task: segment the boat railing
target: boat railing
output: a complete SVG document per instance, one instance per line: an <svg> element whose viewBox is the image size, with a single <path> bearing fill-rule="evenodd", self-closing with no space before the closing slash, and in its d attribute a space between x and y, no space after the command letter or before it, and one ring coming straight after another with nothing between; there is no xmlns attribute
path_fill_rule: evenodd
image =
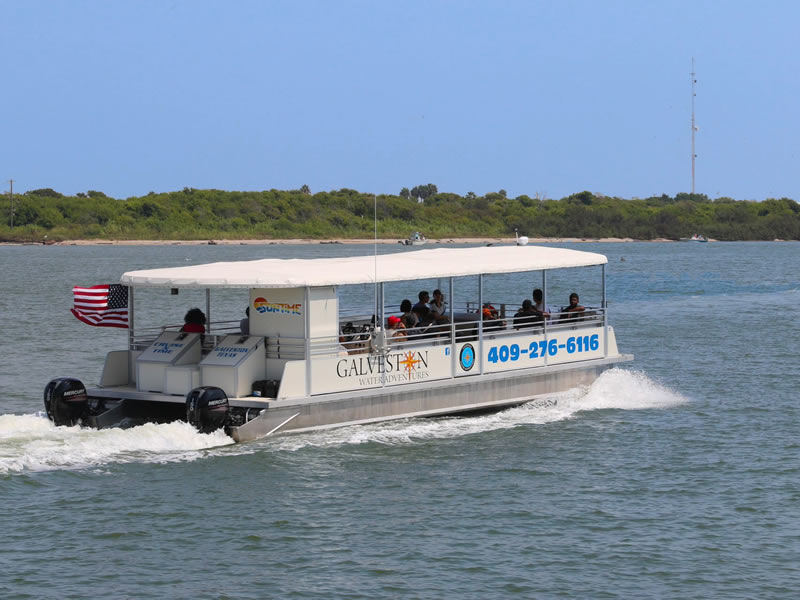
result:
<svg viewBox="0 0 800 600"><path fill-rule="evenodd" d="M589 325L602 326L604 322L605 309L588 307L582 312L552 312L549 318L539 318L528 316L516 317L512 315L505 318L483 320L483 327L484 337L498 337L528 333L544 334L554 332L573 329Z"/></svg>
<svg viewBox="0 0 800 600"><path fill-rule="evenodd" d="M179 332L184 325L184 323L145 327L138 327L130 334L130 349L134 351L142 351L149 347L158 337L161 334L167 331ZM207 324L207 333L204 334L203 343L203 351L207 352L213 349L225 336L241 333L239 321L215 321Z"/></svg>
<svg viewBox="0 0 800 600"><path fill-rule="evenodd" d="M306 345L306 339L301 337L283 336L266 336L266 355L268 359L301 360L305 359Z"/></svg>
<svg viewBox="0 0 800 600"><path fill-rule="evenodd" d="M591 325L601 327L604 323L605 309L588 306L584 312L564 312L552 313L549 319L533 320L529 317L517 318L510 316L484 319L479 329L479 313L454 313L455 323L447 320L413 328L385 331L384 336L379 336L369 324L363 323L358 329L350 322L346 323L337 337L331 336L316 337L309 340L309 353L312 358L380 352L390 347L452 344L455 337L455 343L479 340L480 330L485 340L530 333L544 335ZM268 339L268 357L278 357L274 349L279 342L283 344L282 357L287 358L287 338ZM298 339L291 343L297 358L301 358L300 346L303 341Z"/></svg>
<svg viewBox="0 0 800 600"><path fill-rule="evenodd" d="M500 311L498 318L484 318L481 329L479 325L478 303L465 303L464 311L452 312L453 322L448 319L421 326L402 330L402 334L392 334L391 330L386 332L383 347L402 345L440 345L458 342L477 341L482 328L484 340L527 333L543 334L590 325L603 326L606 311L598 307L586 307L585 311L577 313L560 312L551 314L549 319L535 320L528 317L518 318ZM287 336L265 336L267 357L288 360L303 360L306 356L306 344L311 358L339 355L370 354L381 349L370 317L362 313L343 316L352 319L342 323L338 336L322 336L309 339ZM146 350L164 331L179 331L184 324L171 324L162 326L137 328L131 335L130 349L134 351ZM220 321L209 324L210 332L204 335L203 352L207 353L215 347L228 335L240 333L239 321ZM504 302L492 306L506 307Z"/></svg>

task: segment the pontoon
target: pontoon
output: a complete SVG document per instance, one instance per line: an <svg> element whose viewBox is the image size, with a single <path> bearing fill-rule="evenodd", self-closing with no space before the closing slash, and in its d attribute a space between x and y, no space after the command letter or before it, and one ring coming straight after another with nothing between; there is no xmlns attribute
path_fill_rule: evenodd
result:
<svg viewBox="0 0 800 600"><path fill-rule="evenodd" d="M99 428L185 420L206 432L222 428L236 441L251 440L279 432L300 431L401 418L442 415L511 406L592 382L602 371L634 357L619 353L613 328L608 323L605 278L605 255L552 247L504 246L471 248L445 248L350 258L276 259L218 263L126 272L119 281L128 288L129 329L127 349L108 352L99 385L88 389L76 378L56 378L44 388L47 413L57 425L82 425ZM185 288L205 289L208 315L213 291L223 288L242 289L242 304L249 302L249 332L240 332L238 321L209 322L206 334L181 332L179 326L164 326L154 331L136 328L134 292L140 288L162 288L176 293ZM580 313L514 319L513 313L534 286L548 290L548 272L579 267L599 268L599 303ZM437 280L447 300L444 316L400 332L385 327L390 316L397 316L398 298L387 298L387 286ZM527 282L512 301L489 297L483 288L490 275L531 273L516 280ZM361 285L374 292L374 299L359 316L341 301L344 287Z"/></svg>

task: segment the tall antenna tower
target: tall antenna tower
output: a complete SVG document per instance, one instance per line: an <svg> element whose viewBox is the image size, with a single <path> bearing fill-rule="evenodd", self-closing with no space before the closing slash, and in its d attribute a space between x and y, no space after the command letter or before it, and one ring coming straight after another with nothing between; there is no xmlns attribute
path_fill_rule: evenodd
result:
<svg viewBox="0 0 800 600"><path fill-rule="evenodd" d="M13 180L9 180L10 188L9 192L10 206L10 228L13 232L14 224L14 210L13 187Z"/></svg>
<svg viewBox="0 0 800 600"><path fill-rule="evenodd" d="M691 88L692 95L691 100L691 192L694 196L695 190L695 162L696 158L695 147L695 135L698 128L695 122L695 99L696 95L695 88L697 81L695 76L694 57L692 57Z"/></svg>

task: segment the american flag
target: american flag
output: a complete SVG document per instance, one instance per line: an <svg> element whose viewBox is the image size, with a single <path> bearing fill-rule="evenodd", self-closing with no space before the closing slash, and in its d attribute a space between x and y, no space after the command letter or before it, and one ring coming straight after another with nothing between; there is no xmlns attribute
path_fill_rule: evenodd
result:
<svg viewBox="0 0 800 600"><path fill-rule="evenodd" d="M70 310L74 316L85 323L94 326L128 328L128 290L126 286L116 284L87 287L81 287L77 286L73 288L74 302L74 308Z"/></svg>

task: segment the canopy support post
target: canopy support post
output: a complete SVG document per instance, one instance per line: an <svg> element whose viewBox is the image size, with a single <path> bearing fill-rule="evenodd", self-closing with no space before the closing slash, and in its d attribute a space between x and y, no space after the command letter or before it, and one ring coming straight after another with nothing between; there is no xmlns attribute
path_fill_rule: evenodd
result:
<svg viewBox="0 0 800 600"><path fill-rule="evenodd" d="M308 285L304 288L304 343L305 347L304 350L306 366L305 373L305 378L306 396L311 396L312 371L311 349L310 328L310 312L309 307L310 291Z"/></svg>
<svg viewBox="0 0 800 600"><path fill-rule="evenodd" d="M483 374L484 370L483 359L484 354L483 349L483 274L478 274L478 344L479 350L478 354L479 366L479 373Z"/></svg>
<svg viewBox="0 0 800 600"><path fill-rule="evenodd" d="M608 355L608 325L607 308L606 285L606 273L605 264L601 265L602 289L602 299L603 317L604 349L603 356L605 359Z"/></svg>
<svg viewBox="0 0 800 600"><path fill-rule="evenodd" d="M128 305L129 317L128 330L128 382L131 386L134 382L134 344L135 340L134 331L135 314L134 307L134 289L132 286L128 286Z"/></svg>
<svg viewBox="0 0 800 600"><path fill-rule="evenodd" d="M454 286L453 277L448 277L449 285L448 294L450 299L449 304L449 310L451 346L451 377L455 379L456 373L456 360L455 356L456 348L456 333L454 315Z"/></svg>
<svg viewBox="0 0 800 600"><path fill-rule="evenodd" d="M211 312L211 303L210 288L206 288L205 292L206 298L206 314L208 327L207 328L207 333L211 334L211 325L212 321Z"/></svg>
<svg viewBox="0 0 800 600"><path fill-rule="evenodd" d="M386 347L385 310L385 283L381 282L377 287L378 306L377 309L377 321L374 325L372 336L379 354L378 361L384 361L384 367L380 369L381 379L381 387L386 387L386 381L385 363L387 351Z"/></svg>

